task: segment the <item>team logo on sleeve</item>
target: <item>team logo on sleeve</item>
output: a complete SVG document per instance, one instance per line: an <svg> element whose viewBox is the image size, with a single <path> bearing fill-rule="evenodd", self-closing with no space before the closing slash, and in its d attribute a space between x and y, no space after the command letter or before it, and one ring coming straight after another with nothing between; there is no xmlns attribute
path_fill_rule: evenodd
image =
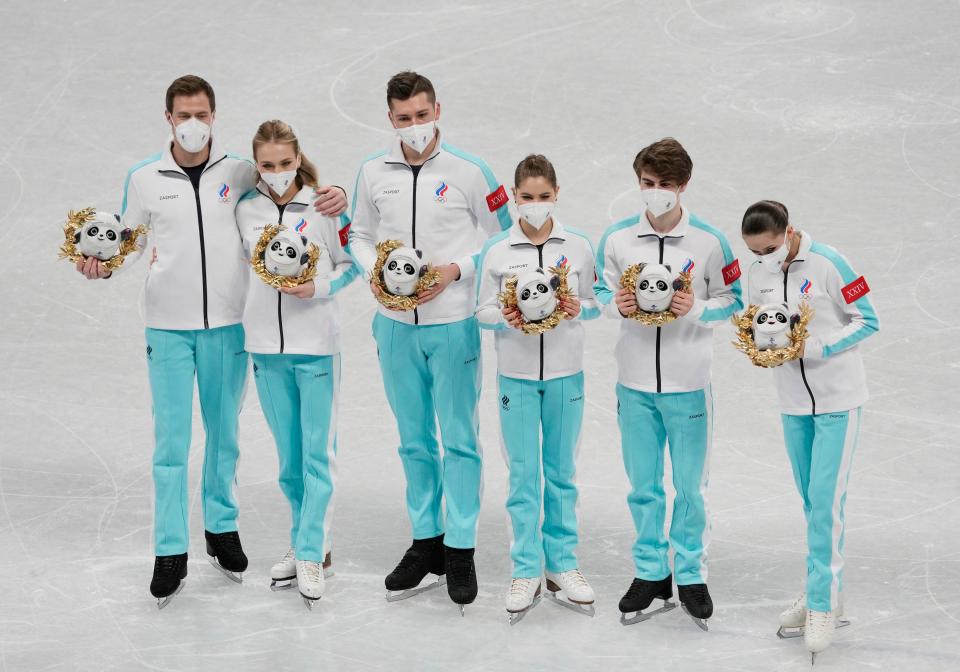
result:
<svg viewBox="0 0 960 672"><path fill-rule="evenodd" d="M695 265L694 261L690 258L688 258L682 267L681 271L685 273L691 272Z"/></svg>
<svg viewBox="0 0 960 672"><path fill-rule="evenodd" d="M842 294L847 304L852 303L868 294L870 289L864 276L861 276L841 289Z"/></svg>
<svg viewBox="0 0 960 672"><path fill-rule="evenodd" d="M563 268L568 267L569 263L568 258L564 255L560 255L555 262L555 267L559 268Z"/></svg>
<svg viewBox="0 0 960 672"><path fill-rule="evenodd" d="M448 191L449 187L445 181L441 181L439 185L435 191L435 201L442 204L447 202L446 195Z"/></svg>
<svg viewBox="0 0 960 672"><path fill-rule="evenodd" d="M729 285L741 277L741 272L738 259L734 259L731 263L723 267L722 272L725 285Z"/></svg>
<svg viewBox="0 0 960 672"><path fill-rule="evenodd" d="M225 203L230 203L232 200L230 196L230 187L224 182L221 187L218 191L218 197L220 202Z"/></svg>
<svg viewBox="0 0 960 672"><path fill-rule="evenodd" d="M308 223L304 218L300 218L299 222L295 227L296 232L303 233L307 227Z"/></svg>
<svg viewBox="0 0 960 672"><path fill-rule="evenodd" d="M501 184L496 191L486 196L489 211L494 212L508 203L509 199L504 187Z"/></svg>

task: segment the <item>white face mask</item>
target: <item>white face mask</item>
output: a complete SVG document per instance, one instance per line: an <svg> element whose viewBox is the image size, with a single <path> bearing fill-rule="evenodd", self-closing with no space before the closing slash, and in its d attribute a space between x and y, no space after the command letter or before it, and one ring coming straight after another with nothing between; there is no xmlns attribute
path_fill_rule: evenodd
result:
<svg viewBox="0 0 960 672"><path fill-rule="evenodd" d="M403 143L418 153L422 153L434 138L435 134L435 121L431 121L423 124L416 124L402 128L395 129Z"/></svg>
<svg viewBox="0 0 960 672"><path fill-rule="evenodd" d="M676 204L678 200L678 192L656 188L650 188L648 189L641 189L641 199L647 210L655 217L659 217L672 209Z"/></svg>
<svg viewBox="0 0 960 672"><path fill-rule="evenodd" d="M530 202L517 205L520 217L536 230L540 230L545 223L550 217L557 202Z"/></svg>
<svg viewBox="0 0 960 672"><path fill-rule="evenodd" d="M755 255L756 259L760 262L761 267L768 272L772 274L777 274L782 271L782 266L786 259L789 253L789 249L787 243L786 235L783 242L779 248L768 254L764 255Z"/></svg>
<svg viewBox="0 0 960 672"><path fill-rule="evenodd" d="M192 117L176 126L174 135L177 142L184 150L190 153L196 153L202 150L210 140L211 126L199 121L196 117Z"/></svg>
<svg viewBox="0 0 960 672"><path fill-rule="evenodd" d="M298 171L273 172L267 172L261 173L261 177L270 189L279 196L283 196L289 188L294 182Z"/></svg>

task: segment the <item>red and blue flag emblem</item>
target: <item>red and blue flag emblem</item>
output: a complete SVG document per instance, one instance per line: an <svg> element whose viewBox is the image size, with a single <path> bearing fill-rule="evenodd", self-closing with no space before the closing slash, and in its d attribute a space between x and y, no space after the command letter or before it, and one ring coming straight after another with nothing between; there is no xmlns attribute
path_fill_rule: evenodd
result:
<svg viewBox="0 0 960 672"><path fill-rule="evenodd" d="M689 257L684 264L682 268L682 272L689 273L693 269L695 265L694 261Z"/></svg>
<svg viewBox="0 0 960 672"><path fill-rule="evenodd" d="M812 284L810 280L805 277L800 287L800 293L804 295L808 295L812 287Z"/></svg>
<svg viewBox="0 0 960 672"><path fill-rule="evenodd" d="M298 233L302 233L306 228L308 223L304 218L301 218L298 223L295 227L295 229Z"/></svg>

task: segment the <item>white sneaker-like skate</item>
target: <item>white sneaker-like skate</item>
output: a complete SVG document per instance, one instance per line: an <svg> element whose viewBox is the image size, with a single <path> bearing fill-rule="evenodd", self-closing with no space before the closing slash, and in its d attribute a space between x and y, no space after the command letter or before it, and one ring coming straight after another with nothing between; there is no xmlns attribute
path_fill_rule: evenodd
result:
<svg viewBox="0 0 960 672"><path fill-rule="evenodd" d="M271 567L271 582L270 586L271 590L276 591L285 590L291 588L293 582L297 577L295 554L295 549L291 546L278 562Z"/></svg>
<svg viewBox="0 0 960 672"><path fill-rule="evenodd" d="M804 632L805 645L811 654L811 666L815 663L815 655L825 650L832 643L836 627L836 617L833 611L823 612L807 610Z"/></svg>
<svg viewBox="0 0 960 672"><path fill-rule="evenodd" d="M778 638L783 639L797 638L803 636L806 620L807 609L806 605L807 596L804 591L796 599L793 604L779 615L779 628L777 632ZM844 608L843 593L840 592L838 607L834 612L836 616L836 628L848 626L851 621L844 619Z"/></svg>
<svg viewBox="0 0 960 672"><path fill-rule="evenodd" d="M506 607L510 625L517 624L541 599L541 577L534 578L513 578L506 599Z"/></svg>
<svg viewBox="0 0 960 672"><path fill-rule="evenodd" d="M579 569L575 569L556 574L547 571L546 576L546 583L547 597L558 604L581 614L591 617L595 615L594 605L595 595L593 590ZM557 597L558 592L563 593L563 597Z"/></svg>
<svg viewBox="0 0 960 672"><path fill-rule="evenodd" d="M296 574L299 590L306 606L312 610L314 603L323 596L325 585L322 563L314 561L308 561L296 560Z"/></svg>

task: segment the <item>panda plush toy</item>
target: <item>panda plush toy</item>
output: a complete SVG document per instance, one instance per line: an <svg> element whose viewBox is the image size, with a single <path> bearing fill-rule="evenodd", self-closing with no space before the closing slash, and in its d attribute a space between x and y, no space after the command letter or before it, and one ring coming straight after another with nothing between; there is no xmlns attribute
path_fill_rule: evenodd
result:
<svg viewBox="0 0 960 672"><path fill-rule="evenodd" d="M391 252L387 258L382 271L383 282L388 292L396 296L412 296L416 291L416 287L420 279L427 271L427 266L422 263L422 251L408 247L399 247Z"/></svg>
<svg viewBox="0 0 960 672"><path fill-rule="evenodd" d="M766 304L759 308L753 318L752 328L755 346L760 350L777 349L791 346L790 334L795 320L791 318L785 305L781 304Z"/></svg>
<svg viewBox="0 0 960 672"><path fill-rule="evenodd" d="M280 232L271 239L264 253L264 263L267 271L275 275L285 277L298 277L303 271L303 267L308 263L309 257L307 250L307 237L285 230Z"/></svg>
<svg viewBox="0 0 960 672"><path fill-rule="evenodd" d="M85 257L94 257L101 261L106 261L117 255L122 241L128 240L132 234L131 229L125 229L121 226L119 217L115 214L96 211L92 220L86 222L74 236L74 242Z"/></svg>
<svg viewBox="0 0 960 672"><path fill-rule="evenodd" d="M516 292L517 298L517 307L527 322L538 322L548 317L556 310L557 304L556 292L560 284L559 278L555 275L548 278L542 269L538 268L534 271L526 272L518 277Z"/></svg>
<svg viewBox="0 0 960 672"><path fill-rule="evenodd" d="M668 310L671 304L674 293L682 286L680 279L673 276L670 265L652 264L640 264L640 270L636 282L636 296L638 307L645 312L658 313Z"/></svg>

